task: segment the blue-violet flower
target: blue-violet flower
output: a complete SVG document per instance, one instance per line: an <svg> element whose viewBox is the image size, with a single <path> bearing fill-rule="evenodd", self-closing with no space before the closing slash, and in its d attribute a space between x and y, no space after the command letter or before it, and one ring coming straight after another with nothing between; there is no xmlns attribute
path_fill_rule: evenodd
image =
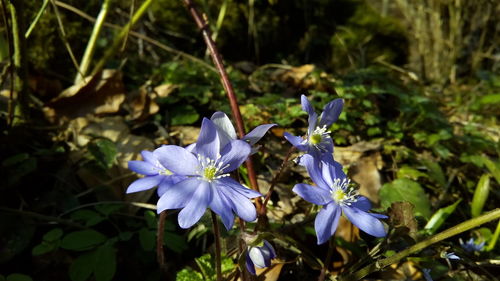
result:
<svg viewBox="0 0 500 281"><path fill-rule="evenodd" d="M271 266L271 260L275 258L276 256L275 250L269 242L263 239L263 246L257 247L249 247L247 251L246 258L246 265L247 269L251 274L256 275L255 267L260 268L265 268Z"/></svg>
<svg viewBox="0 0 500 281"><path fill-rule="evenodd" d="M186 178L183 176L174 175L161 164L158 160L158 148L154 151L142 151L141 154L144 161L128 161L128 168L135 172L145 176L145 177L138 179L131 183L127 189L126 193L132 193L146 190L158 186L157 192L160 197L164 192L172 186Z"/></svg>
<svg viewBox="0 0 500 281"><path fill-rule="evenodd" d="M318 117L312 106L308 101L306 96L302 95L301 100L302 109L308 113L308 128L307 135L303 137L295 136L288 133L289 132L284 133L284 137L295 147L299 150L318 158L323 154L333 152L333 142L331 138L329 128L338 118L342 110L344 102L343 99L336 99L328 103L325 107L318 120Z"/></svg>
<svg viewBox="0 0 500 281"><path fill-rule="evenodd" d="M326 155L320 159L315 158L307 154L302 157L301 163L303 163L316 186L301 183L294 186L293 191L308 202L323 206L317 215L315 221L315 228L317 236L317 244L324 244L335 233L341 213L342 213L356 226L363 231L375 237L382 237L387 235L383 225L379 219L388 217L387 216L368 212L371 208L371 202L365 197L358 195L357 191L352 188L350 181L342 170L342 166L338 162L334 161L332 155Z"/></svg>
<svg viewBox="0 0 500 281"><path fill-rule="evenodd" d="M227 115L223 112L218 111L214 113L210 119L214 124L216 128L221 143L221 147L223 147L233 140L237 140L237 135L234 127ZM266 133L270 129L277 124L263 124L265 125L260 125L255 128L241 139L251 145L251 155L257 152L259 148L256 144ZM194 152L196 149L196 145L194 144L188 147L188 151L189 150Z"/></svg>
<svg viewBox="0 0 500 281"><path fill-rule="evenodd" d="M228 230L233 227L234 219L233 211L241 218L246 221L252 221L256 219L256 208L249 199L262 196L260 193L244 187L240 183L229 177L229 173L238 168L248 157L251 151L250 145L244 141L238 140L232 140L222 147L219 134L214 123L208 119L203 118L200 134L196 143L194 153L180 146L166 145L157 149L157 156L160 163L174 174L186 178L166 190L160 198L157 204L157 213L170 209L182 209L177 217L181 228L189 228L199 220L208 207L220 216L223 223Z"/></svg>
<svg viewBox="0 0 500 281"><path fill-rule="evenodd" d="M484 247L485 243L484 241L478 244L475 243L474 238L470 238L469 240L465 242L460 238L459 241L460 244L463 249L467 252L471 253L475 251L482 251L482 250Z"/></svg>

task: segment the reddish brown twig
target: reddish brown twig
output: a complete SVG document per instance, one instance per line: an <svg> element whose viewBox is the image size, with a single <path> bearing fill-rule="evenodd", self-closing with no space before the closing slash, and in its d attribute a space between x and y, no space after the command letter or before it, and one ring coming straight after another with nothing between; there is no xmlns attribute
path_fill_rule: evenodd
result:
<svg viewBox="0 0 500 281"><path fill-rule="evenodd" d="M221 80L221 82L227 94L231 106L232 114L235 119L239 137L243 138L245 134L244 123L239 108L235 93L226 71L220 55L214 41L212 39L208 24L204 17L200 16L194 4L191 0L183 0L184 3L192 16L198 27L201 31L212 59L219 73ZM251 186L252 189L259 191L257 179L251 158L249 157L246 163L247 170ZM259 215L266 215L260 213L262 202L260 198L257 198L256 203L256 208L259 212Z"/></svg>
<svg viewBox="0 0 500 281"><path fill-rule="evenodd" d="M163 247L164 235L164 225L167 214L167 211L162 211L159 216L158 220L157 237L157 261L159 265L161 274L163 278L162 279L166 277L166 268L164 251Z"/></svg>

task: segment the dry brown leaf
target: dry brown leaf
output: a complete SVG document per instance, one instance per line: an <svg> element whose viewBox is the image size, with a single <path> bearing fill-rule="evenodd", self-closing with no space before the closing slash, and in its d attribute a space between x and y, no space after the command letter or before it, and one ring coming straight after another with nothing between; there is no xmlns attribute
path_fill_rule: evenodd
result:
<svg viewBox="0 0 500 281"><path fill-rule="evenodd" d="M177 138L183 143L180 145L188 145L193 143L197 141L198 136L200 132L200 128L199 127L189 126L173 126L171 129L170 135L173 136L177 136Z"/></svg>
<svg viewBox="0 0 500 281"><path fill-rule="evenodd" d="M411 261L406 261L399 264L393 264L389 267L383 270L381 274L382 274L382 280L424 280L420 270L415 262Z"/></svg>
<svg viewBox="0 0 500 281"><path fill-rule="evenodd" d="M128 186L136 177L128 168L128 161L133 160L140 160L140 152L143 150L154 150L154 144L150 139L140 136L130 134L129 128L121 116L99 118L95 117L87 118L80 118L70 121L70 129L73 135L73 146L77 148L87 145L90 140L96 137L101 137L109 139L115 143L117 151L117 164L110 169L106 170L106 179L83 167L76 171L89 188L105 185L111 188L107 194L112 196L116 199L125 200L131 202L144 202L148 200L154 192L153 190L131 194L125 196L125 191ZM71 155L74 162L79 161L83 156L80 149L76 149Z"/></svg>
<svg viewBox="0 0 500 281"><path fill-rule="evenodd" d="M278 280L280 274L283 267L284 263L273 263L270 267L261 269L260 268L256 268L257 280L260 281L274 281Z"/></svg>
<svg viewBox="0 0 500 281"><path fill-rule="evenodd" d="M54 122L60 119L73 119L79 117L83 117L87 115L98 115L117 112L125 98L125 89L122 80L121 72L114 70L104 70L92 77L87 77L80 83L65 90L57 97L48 102L44 109L46 116L50 121Z"/></svg>

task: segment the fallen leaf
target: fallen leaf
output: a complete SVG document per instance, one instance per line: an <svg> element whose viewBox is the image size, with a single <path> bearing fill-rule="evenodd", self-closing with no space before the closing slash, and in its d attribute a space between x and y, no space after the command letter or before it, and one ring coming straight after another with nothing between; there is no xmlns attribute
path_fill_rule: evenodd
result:
<svg viewBox="0 0 500 281"><path fill-rule="evenodd" d="M59 96L48 102L44 108L45 115L50 121L55 122L62 119L70 120L79 117L83 117L87 115L99 115L117 112L125 98L125 89L122 80L121 72L107 69L91 77L87 77L81 82L61 92Z"/></svg>

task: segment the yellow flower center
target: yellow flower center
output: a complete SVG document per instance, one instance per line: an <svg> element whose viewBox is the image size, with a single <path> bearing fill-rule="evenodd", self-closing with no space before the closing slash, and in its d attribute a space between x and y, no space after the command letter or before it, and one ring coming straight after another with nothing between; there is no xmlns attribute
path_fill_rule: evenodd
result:
<svg viewBox="0 0 500 281"><path fill-rule="evenodd" d="M203 176L206 180L211 181L214 179L215 179L216 175L218 169L217 168L213 166L208 166L210 167L206 167L204 170Z"/></svg>
<svg viewBox="0 0 500 281"><path fill-rule="evenodd" d="M337 202L340 202L344 200L346 197L346 193L342 190L338 189L340 190L337 190L333 192L333 197L332 195L333 199Z"/></svg>
<svg viewBox="0 0 500 281"><path fill-rule="evenodd" d="M319 144L321 142L322 138L321 134L313 134L310 138L310 143L313 145Z"/></svg>

